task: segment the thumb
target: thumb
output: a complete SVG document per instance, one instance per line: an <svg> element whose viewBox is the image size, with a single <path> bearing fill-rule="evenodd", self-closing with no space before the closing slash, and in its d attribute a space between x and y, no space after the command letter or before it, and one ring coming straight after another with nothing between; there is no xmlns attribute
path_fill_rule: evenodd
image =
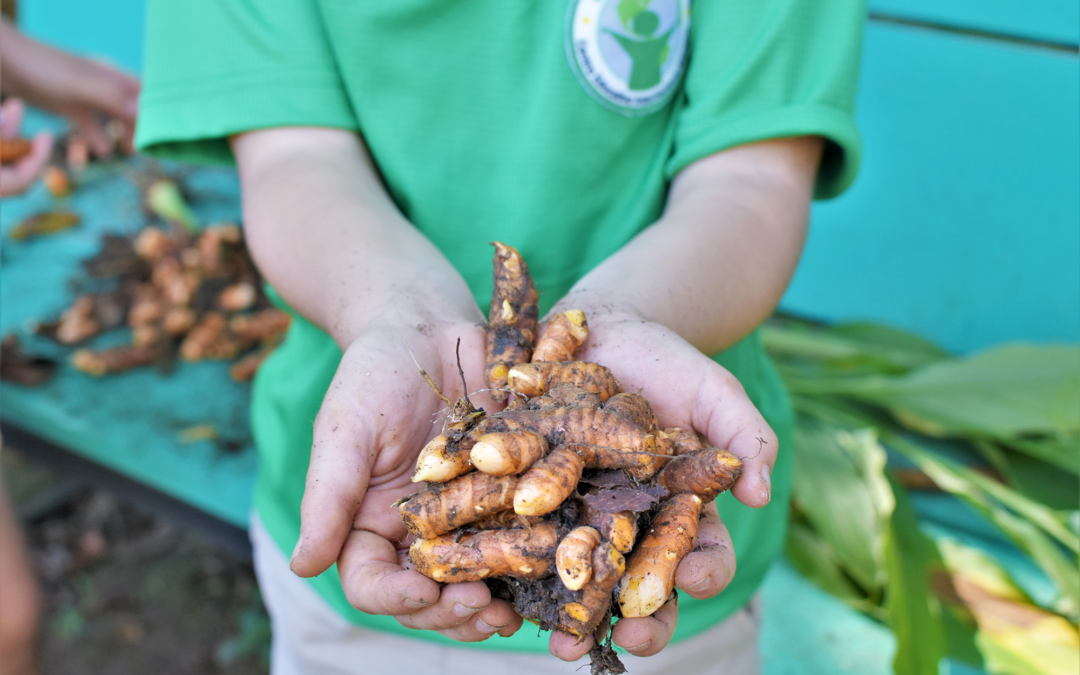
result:
<svg viewBox="0 0 1080 675"><path fill-rule="evenodd" d="M367 430L371 428L360 409L343 401L341 393L350 389L334 381L316 419L311 456L301 508L301 532L290 564L294 573L303 577L317 576L335 563L351 530L358 511L367 490L376 453L375 442Z"/></svg>
<svg viewBox="0 0 1080 675"><path fill-rule="evenodd" d="M779 449L777 436L749 398L745 390L735 377L714 362L706 371L699 387L693 413L694 427L707 436L711 444L725 449L738 457L743 463L743 472L731 490L736 499L748 506L758 508L766 506L771 500L771 470L775 463Z"/></svg>

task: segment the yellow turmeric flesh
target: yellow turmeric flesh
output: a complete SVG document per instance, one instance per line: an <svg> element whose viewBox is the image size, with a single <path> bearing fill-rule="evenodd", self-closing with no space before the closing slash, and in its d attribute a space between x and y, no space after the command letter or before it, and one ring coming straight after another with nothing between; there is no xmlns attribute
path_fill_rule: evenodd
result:
<svg viewBox="0 0 1080 675"><path fill-rule="evenodd" d="M579 310L569 310L555 315L547 324L543 332L538 339L532 358L532 362L558 362L573 361L576 351L583 343L588 335L588 328L585 314Z"/></svg>
<svg viewBox="0 0 1080 675"><path fill-rule="evenodd" d="M592 563L593 551L600 542L600 533L595 529L588 526L583 526L575 529L563 538L557 547L555 560L557 572L567 589L575 591L582 589L592 577Z"/></svg>
<svg viewBox="0 0 1080 675"><path fill-rule="evenodd" d="M507 475L520 473L548 453L548 445L544 437L532 432L521 431L519 432L494 433L482 435L470 451L472 464L480 471L493 475Z"/></svg>
<svg viewBox="0 0 1080 675"><path fill-rule="evenodd" d="M507 375L512 366L528 362L532 356L538 321L538 295L527 266L517 250L500 242L494 242L495 249L494 264L494 286L489 314L489 328L487 332L485 378L494 400L506 400Z"/></svg>
<svg viewBox="0 0 1080 675"><path fill-rule="evenodd" d="M701 497L693 494L679 494L668 500L654 518L644 539L636 545L627 562L626 570L618 584L617 595L619 607L623 616L629 618L650 616L664 604L674 589L677 566L696 544L699 520L704 503Z"/></svg>
<svg viewBox="0 0 1080 675"><path fill-rule="evenodd" d="M586 503L582 521L599 532L600 536L611 543L613 547L621 553L628 554L632 549L638 533L637 518L636 514L630 511L624 511L616 513L608 513L590 509Z"/></svg>
<svg viewBox="0 0 1080 675"><path fill-rule="evenodd" d="M554 562L558 538L557 528L553 523L543 522L529 529L485 530L461 537L451 536L417 539L410 548L410 558L419 572L438 582L453 583L479 580L500 576L524 579L540 579L548 574Z"/></svg>
<svg viewBox="0 0 1080 675"><path fill-rule="evenodd" d="M469 452L453 452L448 447L448 437L444 435L438 435L421 450L412 479L413 482L446 482L471 470L472 467Z"/></svg>
<svg viewBox="0 0 1080 675"><path fill-rule="evenodd" d="M424 539L431 539L491 514L512 508L514 503L514 493L518 483L518 476L495 477L477 471L459 477L447 483L436 491L428 490L420 492L401 505L400 510L404 525L411 532Z"/></svg>
<svg viewBox="0 0 1080 675"><path fill-rule="evenodd" d="M540 362L517 365L509 369L507 383L511 391L530 397L540 396L559 383L572 384L595 394L603 401L620 392L621 388L618 382L607 368L598 364L578 361L568 362Z"/></svg>
<svg viewBox="0 0 1080 675"><path fill-rule="evenodd" d="M516 513L527 516L535 516L547 514L555 510L574 492L581 477L584 465L580 456L571 449L564 447L557 447L520 477L513 499L513 506Z"/></svg>
<svg viewBox="0 0 1080 675"><path fill-rule="evenodd" d="M582 588L580 601L568 603L560 609L559 615L560 621L559 630L578 637L580 642L593 632L607 614L612 600L612 593L624 572L626 562L622 554L616 550L609 544L602 542L593 550L591 582Z"/></svg>

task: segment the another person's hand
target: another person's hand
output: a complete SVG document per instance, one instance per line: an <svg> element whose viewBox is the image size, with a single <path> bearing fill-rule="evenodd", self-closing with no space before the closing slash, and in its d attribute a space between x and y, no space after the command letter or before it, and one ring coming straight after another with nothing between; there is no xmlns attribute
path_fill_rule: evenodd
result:
<svg viewBox="0 0 1080 675"><path fill-rule="evenodd" d="M31 152L12 164L0 166L0 198L22 193L28 189L43 172L49 159L53 143L52 135L44 131L33 138ZM19 99L8 99L0 107L0 138L18 138L24 111L24 104Z"/></svg>
<svg viewBox="0 0 1080 675"><path fill-rule="evenodd" d="M77 56L51 47L22 35L5 21L0 26L0 51L4 72L3 93L20 97L30 104L68 118L73 124L75 133L87 142L91 150L99 157L108 156L114 145L114 140L106 128L108 120L116 120L122 127L120 139L126 151L130 151L138 104L140 81L106 64Z"/></svg>
<svg viewBox="0 0 1080 675"><path fill-rule="evenodd" d="M669 329L629 312L597 311L588 315L590 335L577 358L609 366L625 391L640 391L654 408L661 428L680 427L694 430L708 438L709 444L726 449L742 459L745 470L731 491L740 502L755 509L770 503L770 472L777 457L778 439L733 375ZM677 570L676 583L679 590L696 599L710 598L721 592L735 576L736 562L730 535L718 515L715 503L710 503L700 524L697 548L684 559ZM613 643L637 656L655 655L669 643L678 621L678 603L670 601L650 617L618 620L612 632ZM592 636L579 644L568 634L552 632L548 647L555 656L572 661L582 657L595 644Z"/></svg>
<svg viewBox="0 0 1080 675"><path fill-rule="evenodd" d="M419 450L442 429L442 422L448 410L421 376L413 356L448 398L455 401L464 394L455 354L459 337L461 362L470 389L483 388L484 330L476 321L417 322L395 317L382 326L369 328L348 346L314 424L314 441L301 513L301 535L292 559L292 570L304 577L320 573L336 561L346 596L352 606L370 614L391 615L408 628L433 630L459 641L481 641L497 633L506 636L515 633L523 621L506 601L493 599L483 582L441 585L415 571L403 568L398 557L411 540L393 502L419 490L411 481ZM486 392L471 395L472 405L494 411L495 405Z"/></svg>

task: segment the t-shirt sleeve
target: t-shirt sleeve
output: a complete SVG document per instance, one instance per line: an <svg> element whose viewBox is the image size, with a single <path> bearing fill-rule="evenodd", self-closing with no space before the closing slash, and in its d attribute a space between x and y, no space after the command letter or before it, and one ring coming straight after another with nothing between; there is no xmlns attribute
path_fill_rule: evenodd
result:
<svg viewBox="0 0 1080 675"><path fill-rule="evenodd" d="M226 137L244 131L281 126L317 126L356 129L358 125L342 85L315 1L305 0L149 0L147 14L143 85L135 141L140 150L158 157L224 164L233 161Z"/></svg>
<svg viewBox="0 0 1080 675"><path fill-rule="evenodd" d="M693 3L691 25L691 54L684 84L684 99L678 114L674 152L667 165L669 178L700 158L734 146L774 138L817 134L827 142L815 189L815 197L825 199L838 195L854 181L862 146L854 120L854 103L865 9L861 0L724 0Z"/></svg>

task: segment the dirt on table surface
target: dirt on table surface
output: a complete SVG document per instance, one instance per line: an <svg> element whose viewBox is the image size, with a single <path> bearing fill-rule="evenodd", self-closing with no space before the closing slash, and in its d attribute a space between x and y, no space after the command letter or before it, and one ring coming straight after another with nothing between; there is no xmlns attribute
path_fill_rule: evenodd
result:
<svg viewBox="0 0 1080 675"><path fill-rule="evenodd" d="M6 447L2 454L3 474L14 509L20 520L43 595L40 655L43 675L203 675L252 675L268 673L270 626L250 563L221 551L199 536L139 509L109 493L61 476Z"/></svg>

